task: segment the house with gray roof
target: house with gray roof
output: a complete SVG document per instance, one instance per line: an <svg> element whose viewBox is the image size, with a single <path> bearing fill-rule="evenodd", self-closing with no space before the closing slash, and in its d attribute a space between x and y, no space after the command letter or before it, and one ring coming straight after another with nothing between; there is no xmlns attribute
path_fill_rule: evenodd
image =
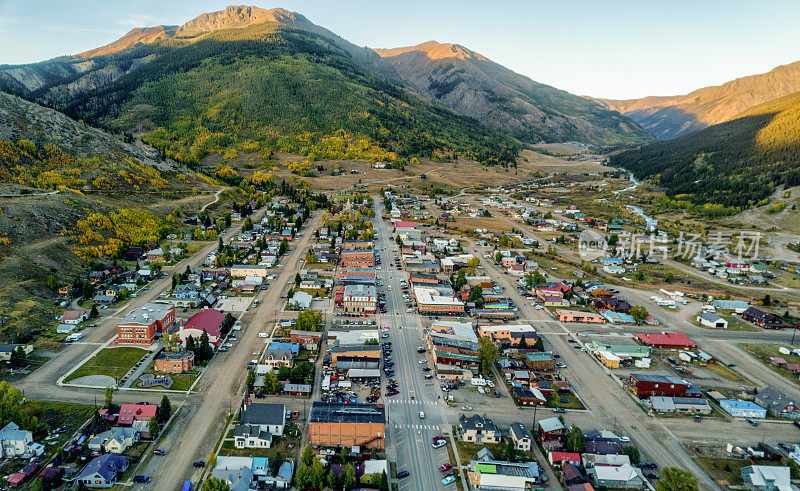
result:
<svg viewBox="0 0 800 491"><path fill-rule="evenodd" d="M501 439L500 431L491 419L485 416L475 415L468 417L462 414L459 419L458 431L461 440L466 442L481 443L499 443Z"/></svg>
<svg viewBox="0 0 800 491"><path fill-rule="evenodd" d="M533 441L533 437L527 428L521 423L515 422L510 425L510 435L515 445L516 450L527 452L531 450L531 446Z"/></svg>
<svg viewBox="0 0 800 491"><path fill-rule="evenodd" d="M236 448L270 448L272 443L272 434L266 430L262 430L260 426L256 425L243 425L241 424L234 427L234 441Z"/></svg>
<svg viewBox="0 0 800 491"><path fill-rule="evenodd" d="M755 402L765 407L771 416L782 419L796 419L800 417L800 410L797 403L787 395L769 386L760 389L755 397Z"/></svg>
<svg viewBox="0 0 800 491"><path fill-rule="evenodd" d="M260 430L268 432L274 436L282 436L285 426L285 408L284 404L280 404L259 402L253 402L244 404L240 416L240 421L241 425L257 426Z"/></svg>
<svg viewBox="0 0 800 491"><path fill-rule="evenodd" d="M129 458L116 454L108 453L92 459L78 475L75 479L75 482L82 484L86 487L91 488L109 488L115 485L118 474L125 471L128 467L129 463Z"/></svg>

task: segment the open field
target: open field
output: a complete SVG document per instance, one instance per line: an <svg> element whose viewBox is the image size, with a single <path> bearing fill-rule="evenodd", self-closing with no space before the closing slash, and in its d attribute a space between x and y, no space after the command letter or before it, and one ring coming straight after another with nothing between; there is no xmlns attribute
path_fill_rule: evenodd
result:
<svg viewBox="0 0 800 491"><path fill-rule="evenodd" d="M731 459L704 457L699 457L695 459L709 474L716 482L723 486L736 485L742 484L740 469L752 463L743 459Z"/></svg>
<svg viewBox="0 0 800 491"><path fill-rule="evenodd" d="M796 383L798 382L797 375L789 372L779 367L772 365L767 361L769 357L781 357L789 363L800 363L800 356L792 354L783 354L778 351L779 345L771 344L739 344L741 348L755 357L766 366L771 369Z"/></svg>
<svg viewBox="0 0 800 491"><path fill-rule="evenodd" d="M93 375L104 375L118 379L127 373L147 352L145 349L132 347L120 347L116 348L105 348L84 363L64 380L64 383L81 377Z"/></svg>

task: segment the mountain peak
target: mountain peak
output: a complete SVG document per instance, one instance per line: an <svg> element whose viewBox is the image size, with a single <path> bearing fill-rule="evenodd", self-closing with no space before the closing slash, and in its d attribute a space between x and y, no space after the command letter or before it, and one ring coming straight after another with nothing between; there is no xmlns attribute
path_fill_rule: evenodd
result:
<svg viewBox="0 0 800 491"><path fill-rule="evenodd" d="M386 49L373 49L380 57L391 57L409 53L419 53L424 54L429 60L437 60L449 58L454 58L468 60L472 60L489 61L486 57L459 44L445 43L440 43L434 40L432 40L421 44L413 46Z"/></svg>
<svg viewBox="0 0 800 491"><path fill-rule="evenodd" d="M240 6L229 6L224 10L202 14L182 25L176 34L180 36L192 36L208 32L226 29L242 28L266 22L276 22L289 25L310 25L309 21L301 14L280 8L270 9L263 9L258 7L238 5Z"/></svg>

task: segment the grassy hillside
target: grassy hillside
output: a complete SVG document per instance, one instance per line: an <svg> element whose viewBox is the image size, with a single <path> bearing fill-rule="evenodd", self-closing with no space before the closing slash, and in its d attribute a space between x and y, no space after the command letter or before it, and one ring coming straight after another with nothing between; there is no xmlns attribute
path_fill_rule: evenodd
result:
<svg viewBox="0 0 800 491"><path fill-rule="evenodd" d="M33 95L74 117L118 131L144 135L144 140L183 162L196 162L208 153L288 151L316 158L359 158L400 162L415 157L447 158L456 154L488 163L512 161L516 152L515 141L441 106L425 102L394 83L383 80L354 60L352 55L326 36L274 22L195 35L190 39L175 37L100 58L98 66L117 65L120 77L87 91L73 91L68 83L41 87ZM131 68L136 60L145 60Z"/></svg>
<svg viewBox="0 0 800 491"><path fill-rule="evenodd" d="M800 92L756 107L725 123L718 124L682 137L623 152L611 158L611 165L626 167L631 170L640 178L652 178L668 189L668 194L676 199L697 204L714 203L730 207L749 207L768 197L780 185L794 186L800 183Z"/></svg>

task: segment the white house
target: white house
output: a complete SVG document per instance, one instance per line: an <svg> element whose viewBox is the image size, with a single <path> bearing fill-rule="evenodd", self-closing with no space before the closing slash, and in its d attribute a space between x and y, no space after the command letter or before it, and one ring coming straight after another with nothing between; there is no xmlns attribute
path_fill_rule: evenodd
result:
<svg viewBox="0 0 800 491"><path fill-rule="evenodd" d="M20 456L26 453L28 444L33 443L32 432L25 430L21 430L19 426L14 422L10 422L0 430L0 456L8 458Z"/></svg>

